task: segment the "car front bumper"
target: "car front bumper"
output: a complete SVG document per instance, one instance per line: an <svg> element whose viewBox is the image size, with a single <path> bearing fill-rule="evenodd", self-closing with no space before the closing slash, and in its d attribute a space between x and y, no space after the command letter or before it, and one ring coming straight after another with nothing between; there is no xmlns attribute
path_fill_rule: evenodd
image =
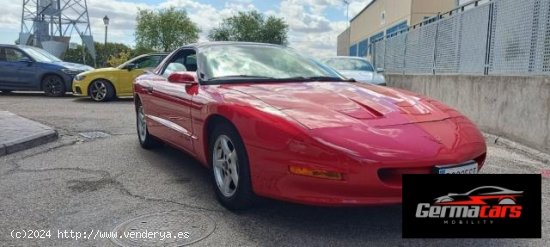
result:
<svg viewBox="0 0 550 247"><path fill-rule="evenodd" d="M87 89L87 84L83 81L79 81L75 79L72 84L72 91L73 95L78 96L88 96Z"/></svg>
<svg viewBox="0 0 550 247"><path fill-rule="evenodd" d="M333 166L338 167L344 167L343 180L332 180L293 174L289 170L289 165L294 162L281 157L281 153L276 151L270 151L257 147L249 146L247 149L249 156L252 185L254 191L257 195L274 199L309 205L324 206L356 206L400 204L402 200L402 191L401 178L403 174L432 174L435 165L442 165L441 161L433 160L418 160L412 167L410 161L395 162L391 164L375 163L368 161L353 162L349 160ZM481 154L472 152L463 156L457 163L469 160L475 160L478 165L478 169L482 168L485 158L485 153Z"/></svg>

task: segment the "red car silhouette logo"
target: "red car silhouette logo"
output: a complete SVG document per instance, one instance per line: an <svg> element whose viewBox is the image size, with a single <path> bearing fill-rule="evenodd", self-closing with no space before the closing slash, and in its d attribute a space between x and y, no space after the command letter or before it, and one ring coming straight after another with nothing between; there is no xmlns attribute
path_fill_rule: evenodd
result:
<svg viewBox="0 0 550 247"><path fill-rule="evenodd" d="M496 186L482 186L471 190L465 193L450 193L447 195L439 197L435 199L435 204L444 205L485 205L489 204L508 205L516 205L516 198L522 195L524 191L516 191Z"/></svg>

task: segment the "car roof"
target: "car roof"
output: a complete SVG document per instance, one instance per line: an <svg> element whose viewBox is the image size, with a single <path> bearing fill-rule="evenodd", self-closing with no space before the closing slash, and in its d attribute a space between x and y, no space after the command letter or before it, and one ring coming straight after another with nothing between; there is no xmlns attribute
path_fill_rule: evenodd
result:
<svg viewBox="0 0 550 247"><path fill-rule="evenodd" d="M163 55L165 56L171 54L168 52L158 52L154 53L150 53L141 55L144 56L150 56L159 55Z"/></svg>

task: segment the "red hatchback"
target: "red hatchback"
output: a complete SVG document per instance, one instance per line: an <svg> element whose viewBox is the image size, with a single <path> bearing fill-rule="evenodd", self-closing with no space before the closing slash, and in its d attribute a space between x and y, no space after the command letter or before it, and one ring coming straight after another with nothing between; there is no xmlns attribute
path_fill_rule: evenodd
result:
<svg viewBox="0 0 550 247"><path fill-rule="evenodd" d="M330 68L289 48L268 44L224 42L189 45L173 52L153 71L137 78L134 85L139 143L147 149L166 143L187 152L212 170L212 180L218 200L228 209L241 209L252 205L255 196L260 196L313 205L364 205L401 203L401 175L407 173L477 173L485 161L486 145L481 134L471 121L456 111L437 101L401 90L359 83L346 79Z"/></svg>

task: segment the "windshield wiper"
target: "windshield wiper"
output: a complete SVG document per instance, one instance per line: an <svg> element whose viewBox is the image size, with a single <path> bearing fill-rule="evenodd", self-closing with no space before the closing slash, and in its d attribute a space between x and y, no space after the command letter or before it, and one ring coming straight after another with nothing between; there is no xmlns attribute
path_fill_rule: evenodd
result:
<svg viewBox="0 0 550 247"><path fill-rule="evenodd" d="M280 80L287 80L306 81L344 81L343 79L338 77L322 76L317 76L307 77L299 76L297 77L283 78Z"/></svg>
<svg viewBox="0 0 550 247"><path fill-rule="evenodd" d="M209 81L226 80L245 79L277 79L277 78L265 76L261 76L245 75L229 75L227 76L223 76L210 78Z"/></svg>

